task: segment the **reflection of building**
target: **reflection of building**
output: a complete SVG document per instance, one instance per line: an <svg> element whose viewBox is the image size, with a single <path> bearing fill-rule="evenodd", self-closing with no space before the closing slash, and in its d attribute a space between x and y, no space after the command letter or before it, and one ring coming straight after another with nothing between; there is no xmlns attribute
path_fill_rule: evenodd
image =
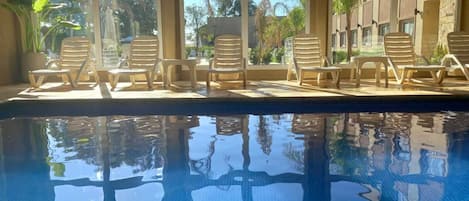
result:
<svg viewBox="0 0 469 201"><path fill-rule="evenodd" d="M446 37L447 33L457 30L457 20L458 10L461 6L458 0L366 0L353 10L351 22L352 40L353 47L362 51L373 51L382 50L383 41L383 37L386 33L399 31L408 33L414 36L416 52L429 58L438 43L446 44ZM333 51L346 50L346 20L345 15L333 15L331 30Z"/></svg>

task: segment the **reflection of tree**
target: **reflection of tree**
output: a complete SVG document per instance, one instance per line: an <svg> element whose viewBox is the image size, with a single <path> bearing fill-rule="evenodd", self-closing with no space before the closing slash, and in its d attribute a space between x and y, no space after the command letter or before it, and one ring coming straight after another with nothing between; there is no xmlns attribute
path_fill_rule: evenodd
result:
<svg viewBox="0 0 469 201"><path fill-rule="evenodd" d="M291 142L285 145L284 155L288 158L296 163L296 170L300 172L304 172L305 161L304 160L304 150L299 150L295 149L295 148Z"/></svg>
<svg viewBox="0 0 469 201"><path fill-rule="evenodd" d="M156 12L155 1L153 0L141 0L137 1L131 0L118 0L119 5L120 9L116 12L117 16L119 17L120 23L121 36L134 36L134 34L149 35L154 35L157 28ZM137 31L136 33L133 31Z"/></svg>
<svg viewBox="0 0 469 201"><path fill-rule="evenodd" d="M259 118L259 125L258 130L257 141L261 146L262 151L266 154L268 155L271 153L272 137L268 129L269 126L266 119L263 115L260 115Z"/></svg>
<svg viewBox="0 0 469 201"><path fill-rule="evenodd" d="M109 122L106 126L107 132L109 133L110 159L110 167L114 168L125 164L134 167L134 172L139 172L163 166L162 151L162 122L159 116L136 117L116 116L111 118ZM84 160L86 163L100 166L102 161L97 152L98 147L101 146L98 137L101 133L97 133L98 122L98 118L70 117L64 117L59 120L51 121L48 126L50 136L54 137L57 142L57 147L63 147L66 153L76 153L65 160Z"/></svg>

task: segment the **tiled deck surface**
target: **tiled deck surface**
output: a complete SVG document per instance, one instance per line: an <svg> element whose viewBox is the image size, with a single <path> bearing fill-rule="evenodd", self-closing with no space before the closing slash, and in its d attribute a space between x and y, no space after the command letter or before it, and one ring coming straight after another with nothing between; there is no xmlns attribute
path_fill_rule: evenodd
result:
<svg viewBox="0 0 469 201"><path fill-rule="evenodd" d="M205 86L205 82L199 82L195 90L191 90L188 82L176 82L168 89L163 89L161 84L155 82L155 86L153 90L148 90L144 82L138 83L134 87L129 83L120 83L115 91L111 91L108 83L102 83L95 87L93 83L82 83L76 88L72 88L68 85L64 85L61 83L46 83L38 89L31 89L28 84L22 84L10 86L4 86L0 87L0 102L6 102L20 100L38 100L42 101L53 100L76 100L125 99L165 100L195 98L198 99L225 98L234 99L245 99L260 98L265 99L288 98L308 98L312 100L317 99L338 97L342 98L379 97L434 96L438 97L443 96L465 96L469 97L469 81L452 78L446 80L442 86L429 83L413 83L400 86L391 81L389 88L384 88L383 82L380 86L376 86L374 80L362 80L360 88L356 88L353 82L346 80L341 82L341 88L337 89L331 85L319 87L314 84L306 84L302 86L298 86L296 81L249 81L248 89L242 89L240 84L236 82L219 84L213 82L211 90L207 90Z"/></svg>
<svg viewBox="0 0 469 201"><path fill-rule="evenodd" d="M84 116L119 115L186 114L203 114L207 115L216 114L222 115L229 114L314 113L372 112L377 111L384 112L388 111L393 112L426 112L446 110L469 111L469 81L454 78L445 80L444 84L440 86L429 83L420 84L414 83L400 86L391 81L388 89L382 86L376 86L374 80L362 80L361 87L356 89L354 81L344 80L341 84L341 88L337 89L331 85L320 87L308 84L300 87L295 81L249 81L248 89L242 89L240 82L225 83L221 85L213 83L211 90L207 90L204 82L199 82L195 90L191 90L189 82L177 82L168 89L163 89L161 84L155 83L154 90L148 90L144 81L132 87L130 83L120 83L115 91L111 91L108 83L102 83L96 86L92 83L81 83L76 89L61 83L47 83L38 89L31 89L28 84L0 87L0 118L65 115Z"/></svg>

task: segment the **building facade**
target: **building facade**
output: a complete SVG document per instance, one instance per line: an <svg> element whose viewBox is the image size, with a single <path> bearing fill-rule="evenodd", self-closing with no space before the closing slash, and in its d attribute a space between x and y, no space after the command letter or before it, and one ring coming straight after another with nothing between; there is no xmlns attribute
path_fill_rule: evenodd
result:
<svg viewBox="0 0 469 201"><path fill-rule="evenodd" d="M446 36L449 32L467 29L460 15L463 8L467 2L459 0L365 0L359 3L352 13L351 25L352 37L352 48L362 54L381 54L383 50L384 35L390 32L405 32L410 34L414 37L414 41L416 53L424 56L430 58L438 44L446 46ZM346 33L347 24L345 15L332 14L331 26L331 44L333 52L346 51L347 38Z"/></svg>

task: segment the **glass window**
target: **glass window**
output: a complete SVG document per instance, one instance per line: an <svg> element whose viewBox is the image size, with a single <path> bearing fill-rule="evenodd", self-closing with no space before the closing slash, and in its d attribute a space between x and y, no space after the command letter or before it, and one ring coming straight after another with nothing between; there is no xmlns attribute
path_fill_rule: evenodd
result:
<svg viewBox="0 0 469 201"><path fill-rule="evenodd" d="M379 44L383 44L384 40L384 36L388 33L390 32L390 27L389 23L385 23L387 24L383 24L379 25L378 32L378 42Z"/></svg>
<svg viewBox="0 0 469 201"><path fill-rule="evenodd" d="M299 0L280 1L250 0L249 3L249 12L248 33L249 63L252 65L272 65L285 63L285 53L291 50L285 50L285 43L286 39L301 33L305 33L305 5Z"/></svg>
<svg viewBox="0 0 469 201"><path fill-rule="evenodd" d="M351 31L352 43L352 47L355 47L356 49L357 45L357 30L353 30Z"/></svg>
<svg viewBox="0 0 469 201"><path fill-rule="evenodd" d="M142 35L158 35L157 22L157 18L156 1L152 0L131 1L127 0L100 0L100 11L101 33L102 57L102 66L105 68L118 68L119 60L128 56L130 48L130 42L136 37Z"/></svg>
<svg viewBox="0 0 469 201"><path fill-rule="evenodd" d="M336 48L336 34L332 34L331 43L332 41L332 48Z"/></svg>
<svg viewBox="0 0 469 201"><path fill-rule="evenodd" d="M371 27L365 27L364 29L363 27L362 36L362 45L365 46L371 46L372 32Z"/></svg>
<svg viewBox="0 0 469 201"><path fill-rule="evenodd" d="M341 32L340 35L340 46L341 48L345 48L346 46L346 32Z"/></svg>
<svg viewBox="0 0 469 201"><path fill-rule="evenodd" d="M100 0L96 2L91 0L76 1L66 0L65 3L66 7L50 13L46 21L41 22L45 29L52 28L57 21L65 20L81 25L80 29L74 29L62 27L50 32L45 44L47 51L51 57L57 57L60 50L61 41L66 37L77 36L85 36L89 38L93 44L92 55L97 61L97 68L116 68L121 58L125 58L128 55L129 45L133 38L139 35L158 35L156 0L142 0L138 1L124 0Z"/></svg>
<svg viewBox="0 0 469 201"><path fill-rule="evenodd" d="M413 35L414 31L414 20L412 19L407 19L409 20L404 20L400 22L400 31L403 32L407 33L411 35Z"/></svg>
<svg viewBox="0 0 469 201"><path fill-rule="evenodd" d="M196 57L200 58L200 65L208 65L208 61L213 55L214 40L218 35L227 34L241 35L241 0L225 1L203 1L203 2L196 0L184 0L184 4L185 8L184 12L185 24L185 56L191 58Z"/></svg>

